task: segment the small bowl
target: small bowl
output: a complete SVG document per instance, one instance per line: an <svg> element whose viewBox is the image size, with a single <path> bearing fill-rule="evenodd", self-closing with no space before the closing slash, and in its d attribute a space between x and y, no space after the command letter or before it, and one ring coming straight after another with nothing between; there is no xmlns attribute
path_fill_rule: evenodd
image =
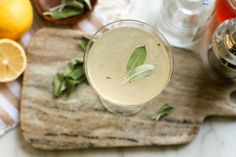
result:
<svg viewBox="0 0 236 157"><path fill-rule="evenodd" d="M51 8L55 6L60 4L61 0L33 0L35 7L40 15L47 21L51 23L62 25L71 25L75 24L79 21L85 18L86 17L91 13L95 6L97 2L97 0L91 0L92 10L85 10L82 14L75 16L67 18L66 19L56 20L47 15L43 15L43 13L47 11Z"/></svg>

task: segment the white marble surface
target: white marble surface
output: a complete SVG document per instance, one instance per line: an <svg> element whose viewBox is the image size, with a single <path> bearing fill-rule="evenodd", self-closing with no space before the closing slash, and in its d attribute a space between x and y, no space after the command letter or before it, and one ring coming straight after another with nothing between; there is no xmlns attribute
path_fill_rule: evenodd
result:
<svg viewBox="0 0 236 157"><path fill-rule="evenodd" d="M3 157L61 157L119 157L152 157L156 156L161 157L217 157L236 157L236 151L235 147L236 143L236 119L226 119L216 118L214 119L209 119L202 127L198 135L193 142L187 145L181 146L159 147L142 147L134 148L100 149L81 150L67 151L42 151L31 148L28 144L26 144L22 138L19 127L18 128L4 136L0 140L0 156Z"/></svg>
<svg viewBox="0 0 236 157"><path fill-rule="evenodd" d="M19 127L0 138L0 157L65 157L78 157L76 156L85 157L152 157L156 156L161 157L204 157L236 157L236 118L209 118L203 125L198 135L193 142L187 145L182 146L160 147L143 147L133 148L101 149L80 150L68 151L42 151L31 148L28 144L24 142ZM131 9L130 13L134 18L139 19L148 23L154 25L156 24L155 19L157 19L158 13L158 8L161 1L157 0L136 0L136 4ZM202 49L201 53L203 57L206 51L207 44L206 40L201 42Z"/></svg>

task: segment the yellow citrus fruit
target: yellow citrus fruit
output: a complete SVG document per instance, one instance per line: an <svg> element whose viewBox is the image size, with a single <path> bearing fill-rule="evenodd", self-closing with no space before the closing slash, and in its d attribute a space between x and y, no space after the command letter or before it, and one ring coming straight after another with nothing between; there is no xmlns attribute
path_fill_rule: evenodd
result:
<svg viewBox="0 0 236 157"><path fill-rule="evenodd" d="M33 19L33 15L32 6L29 0L0 0L0 38L9 38L15 40L20 38L23 34L29 30L32 24Z"/></svg>
<svg viewBox="0 0 236 157"><path fill-rule="evenodd" d="M23 72L25 70L26 64L26 55L24 50L21 45L14 41L9 39L1 39L0 42L0 82L8 82L14 80L20 76Z"/></svg>

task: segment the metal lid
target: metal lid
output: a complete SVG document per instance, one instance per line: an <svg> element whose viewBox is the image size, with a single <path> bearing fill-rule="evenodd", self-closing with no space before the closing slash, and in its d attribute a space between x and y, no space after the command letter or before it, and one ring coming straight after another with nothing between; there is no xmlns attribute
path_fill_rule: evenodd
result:
<svg viewBox="0 0 236 157"><path fill-rule="evenodd" d="M217 59L221 61L224 65L228 67L236 70L236 19L230 19L232 20L227 20L220 25L217 29L215 33L216 48L214 51L215 54Z"/></svg>

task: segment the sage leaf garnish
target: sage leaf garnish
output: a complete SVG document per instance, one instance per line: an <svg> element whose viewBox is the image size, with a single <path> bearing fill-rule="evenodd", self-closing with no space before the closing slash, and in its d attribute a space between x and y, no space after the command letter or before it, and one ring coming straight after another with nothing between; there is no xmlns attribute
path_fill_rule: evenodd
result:
<svg viewBox="0 0 236 157"><path fill-rule="evenodd" d="M70 79L72 78L66 78L65 81L66 91L65 92L68 97L69 95L78 83L78 81L76 80Z"/></svg>
<svg viewBox="0 0 236 157"><path fill-rule="evenodd" d="M92 8L90 0L61 0L61 2L60 4L49 9L49 11L44 12L43 15L48 15L52 17L53 19L58 20L67 18L78 15L82 14L85 10L91 10Z"/></svg>
<svg viewBox="0 0 236 157"><path fill-rule="evenodd" d="M127 82L131 82L135 80L139 80L143 79L148 76L152 74L155 69L155 66L150 64L144 64L147 55L146 48L145 46L142 46L135 48L130 57L129 58L126 70L127 70L126 78L125 79L122 83L123 84Z"/></svg>
<svg viewBox="0 0 236 157"><path fill-rule="evenodd" d="M62 4L58 5L49 9L49 11L60 10L62 10L65 6L65 4ZM45 16L46 13L50 14L50 12L45 12L43 13Z"/></svg>
<svg viewBox="0 0 236 157"><path fill-rule="evenodd" d="M87 77L83 76L77 79L66 78L65 83L66 88L65 92L67 96L69 96L71 92L75 89L75 87L87 79L85 78Z"/></svg>
<svg viewBox="0 0 236 157"><path fill-rule="evenodd" d="M83 0L83 1L86 5L86 6L90 11L92 8L92 6L90 0Z"/></svg>
<svg viewBox="0 0 236 157"><path fill-rule="evenodd" d="M54 95L56 96L60 96L65 89L64 80L63 82L64 78L63 75L59 73L57 73L54 77Z"/></svg>
<svg viewBox="0 0 236 157"><path fill-rule="evenodd" d="M84 9L85 6L83 5L84 4L79 1L75 0L62 0L61 3L65 6L76 7L74 8Z"/></svg>
<svg viewBox="0 0 236 157"><path fill-rule="evenodd" d="M152 74L155 69L155 66L154 66L150 64L144 64L142 65L141 65L137 67L130 73L129 74L126 79L123 83L124 83L136 80L140 80Z"/></svg>
<svg viewBox="0 0 236 157"><path fill-rule="evenodd" d="M154 115L152 119L156 121L160 120L161 118L166 116L172 111L173 107L167 104L163 104L165 105L162 105L158 112L157 112L155 116Z"/></svg>
<svg viewBox="0 0 236 157"><path fill-rule="evenodd" d="M70 61L65 68L61 71L55 74L53 83L54 85L54 96L57 97L58 97L64 94L64 93L68 96L77 86L78 85L84 82L86 79L85 73L83 65L83 61L82 61L79 59L75 59L71 61Z"/></svg>
<svg viewBox="0 0 236 157"><path fill-rule="evenodd" d="M128 61L127 68L127 72L128 74L134 70L137 66L144 64L144 62L146 58L146 48L145 46L141 46L136 48L135 49L131 55Z"/></svg>
<svg viewBox="0 0 236 157"><path fill-rule="evenodd" d="M76 80L83 76L85 74L84 69L82 66L79 68L74 70L66 76L69 77L74 80Z"/></svg>
<svg viewBox="0 0 236 157"><path fill-rule="evenodd" d="M75 1L76 0L61 0L62 5L63 4Z"/></svg>
<svg viewBox="0 0 236 157"><path fill-rule="evenodd" d="M53 83L54 85L54 96L57 97L58 97L64 94L64 93L68 96L77 86L87 80L86 79L83 63L83 62L81 59L77 58L72 60L71 60L63 70L55 74ZM84 36L81 38L80 39L80 48L84 51L86 51L87 47L93 44L93 41L91 41L90 40L90 39ZM68 1L70 0L66 0ZM89 40L90 42L89 44ZM109 79L111 79L110 77Z"/></svg>
<svg viewBox="0 0 236 157"><path fill-rule="evenodd" d="M79 66L83 65L83 60L78 58L71 60L69 63L70 66L75 67L81 67Z"/></svg>
<svg viewBox="0 0 236 157"><path fill-rule="evenodd" d="M95 41L90 41L90 39L84 36L80 39L80 41L79 45L82 51L86 52L87 48L90 49L94 42Z"/></svg>
<svg viewBox="0 0 236 157"><path fill-rule="evenodd" d="M82 13L83 10L82 9L74 8L70 8L68 7L61 10L61 11L57 9L58 10L53 10L47 13L48 14L44 13L44 15L50 15L53 19L58 20L63 19L77 15L81 13Z"/></svg>
<svg viewBox="0 0 236 157"><path fill-rule="evenodd" d="M106 79L112 79L112 77L108 76L107 75Z"/></svg>

